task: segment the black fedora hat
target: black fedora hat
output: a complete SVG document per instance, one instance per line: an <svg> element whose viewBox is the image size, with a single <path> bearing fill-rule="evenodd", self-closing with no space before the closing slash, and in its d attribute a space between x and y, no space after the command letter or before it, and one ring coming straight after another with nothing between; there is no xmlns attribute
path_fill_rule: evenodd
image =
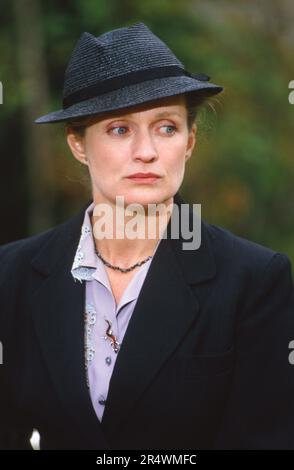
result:
<svg viewBox="0 0 294 470"><path fill-rule="evenodd" d="M87 32L82 33L73 51L65 72L63 92L63 108L40 117L33 122L39 124L61 122L136 105L166 97L187 93L209 96L222 92L222 87L209 82L210 78L202 73L193 74L188 72L180 61L162 40L158 37L143 23L139 22L130 26L113 30L96 37Z"/></svg>

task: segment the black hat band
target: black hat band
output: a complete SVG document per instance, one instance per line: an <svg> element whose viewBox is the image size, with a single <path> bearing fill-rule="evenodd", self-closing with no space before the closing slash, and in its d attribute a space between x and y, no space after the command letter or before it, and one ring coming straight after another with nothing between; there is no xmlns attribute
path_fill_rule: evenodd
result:
<svg viewBox="0 0 294 470"><path fill-rule="evenodd" d="M203 81L207 81L211 78L202 73L192 74L178 66L166 66L162 67L159 67L132 72L109 79L101 81L72 93L63 99L63 109L66 109L71 106L82 101L87 100L111 91L117 89L144 81L159 78L174 76L187 76Z"/></svg>

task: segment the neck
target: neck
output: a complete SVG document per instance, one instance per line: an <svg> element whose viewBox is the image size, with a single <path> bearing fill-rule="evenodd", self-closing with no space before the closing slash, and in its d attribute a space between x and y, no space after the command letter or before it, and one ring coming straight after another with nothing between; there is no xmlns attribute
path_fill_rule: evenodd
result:
<svg viewBox="0 0 294 470"><path fill-rule="evenodd" d="M117 212L113 209L112 214L105 219L105 212L102 217L95 214L95 209L91 218L96 249L106 261L113 265L126 268L153 255L157 244L166 228L170 219L173 206L173 197L168 200L160 204L160 211L156 211L152 214L145 212L139 215L136 211L131 216L124 210ZM112 228L109 232L105 227L105 221Z"/></svg>

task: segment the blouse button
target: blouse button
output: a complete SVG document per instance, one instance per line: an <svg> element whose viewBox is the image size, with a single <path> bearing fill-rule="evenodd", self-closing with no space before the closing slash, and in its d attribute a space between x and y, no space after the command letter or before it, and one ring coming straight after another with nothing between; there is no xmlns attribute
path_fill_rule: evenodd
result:
<svg viewBox="0 0 294 470"><path fill-rule="evenodd" d="M105 405L106 401L103 396L101 396L98 401L99 404L101 405Z"/></svg>
<svg viewBox="0 0 294 470"><path fill-rule="evenodd" d="M105 361L107 365L110 365L112 361L111 359L112 358L108 356L108 357L105 358Z"/></svg>

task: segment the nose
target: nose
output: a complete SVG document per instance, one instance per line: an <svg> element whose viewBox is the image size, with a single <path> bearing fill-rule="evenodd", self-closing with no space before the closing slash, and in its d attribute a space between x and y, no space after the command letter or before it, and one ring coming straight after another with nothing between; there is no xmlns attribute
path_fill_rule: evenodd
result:
<svg viewBox="0 0 294 470"><path fill-rule="evenodd" d="M136 132L133 143L133 160L141 160L145 162L153 161L158 158L158 153L153 139L148 129L142 128Z"/></svg>

